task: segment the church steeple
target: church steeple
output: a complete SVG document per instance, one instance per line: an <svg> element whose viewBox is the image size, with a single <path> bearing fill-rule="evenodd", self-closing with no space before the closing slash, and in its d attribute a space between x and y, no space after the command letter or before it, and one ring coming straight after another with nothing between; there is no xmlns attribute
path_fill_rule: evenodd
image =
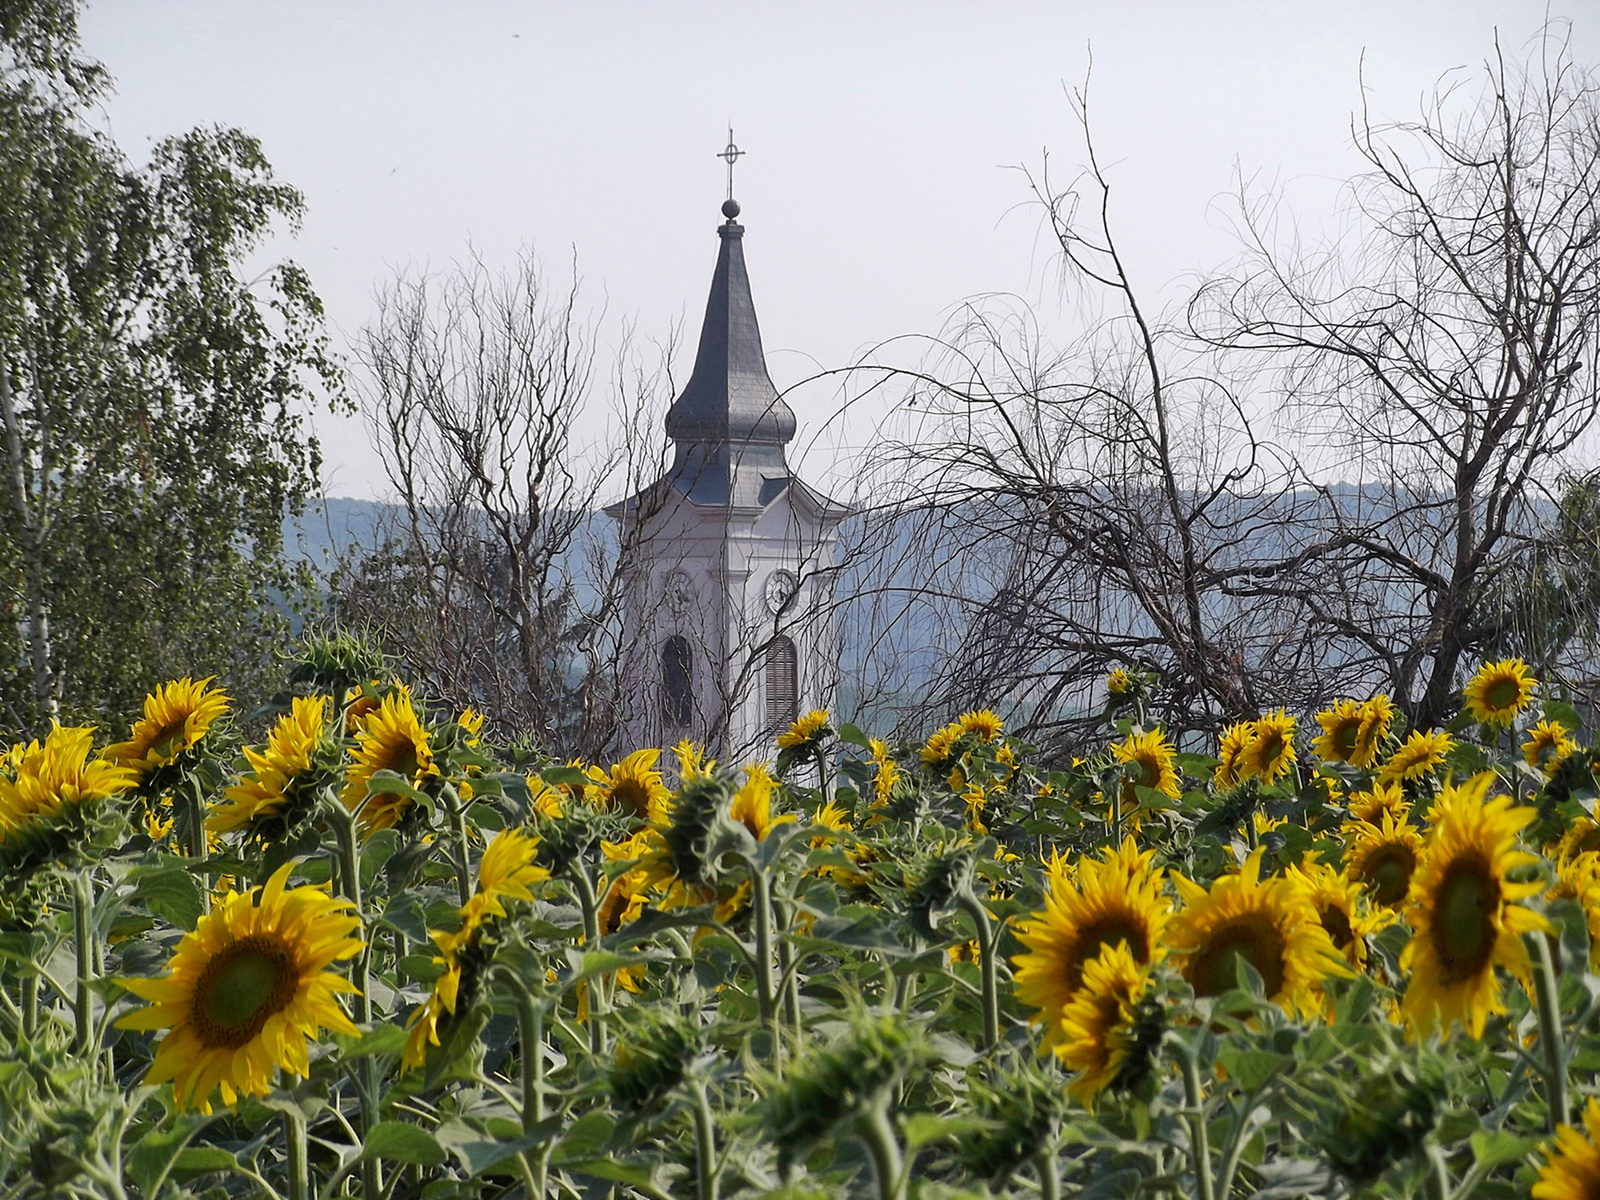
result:
<svg viewBox="0 0 1600 1200"><path fill-rule="evenodd" d="M667 415L666 432L678 444L741 443L780 447L794 438L796 415L780 397L768 374L742 247L743 226L735 222L741 208L731 198L722 205L727 220L718 229L721 243L691 378Z"/></svg>

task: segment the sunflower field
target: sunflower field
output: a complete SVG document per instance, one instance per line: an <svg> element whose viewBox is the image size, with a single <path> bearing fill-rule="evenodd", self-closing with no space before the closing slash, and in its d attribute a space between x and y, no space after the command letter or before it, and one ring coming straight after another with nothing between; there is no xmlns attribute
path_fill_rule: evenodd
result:
<svg viewBox="0 0 1600 1200"><path fill-rule="evenodd" d="M968 712L920 740L893 745L810 712L781 736L775 763L717 764L696 744L639 749L608 765L550 761L525 744L493 745L478 714L444 710L334 640L309 646L273 711L238 714L214 680L178 679L154 691L125 739L67 726L7 751L0 766L0 1180L3 1197L976 1197L1600 1197L1600 826L1593 812L1600 755L1585 746L1580 719L1514 659L1481 667L1448 729L1408 729L1388 696L1337 700L1317 714L1263 713L1204 743L1145 723L1156 677L1118 670L1106 682L1102 748L1048 771L991 711Z"/></svg>

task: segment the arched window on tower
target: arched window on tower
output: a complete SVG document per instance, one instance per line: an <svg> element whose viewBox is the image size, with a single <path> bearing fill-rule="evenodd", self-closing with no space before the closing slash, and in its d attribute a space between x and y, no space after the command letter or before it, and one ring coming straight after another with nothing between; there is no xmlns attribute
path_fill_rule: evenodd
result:
<svg viewBox="0 0 1600 1200"><path fill-rule="evenodd" d="M766 713L768 728L780 731L798 717L797 653L794 641L782 635L774 638L767 648L765 662Z"/></svg>
<svg viewBox="0 0 1600 1200"><path fill-rule="evenodd" d="M667 639L663 649L662 664L662 714L668 728L681 729L690 725L693 714L693 654L688 640L680 635L673 635Z"/></svg>

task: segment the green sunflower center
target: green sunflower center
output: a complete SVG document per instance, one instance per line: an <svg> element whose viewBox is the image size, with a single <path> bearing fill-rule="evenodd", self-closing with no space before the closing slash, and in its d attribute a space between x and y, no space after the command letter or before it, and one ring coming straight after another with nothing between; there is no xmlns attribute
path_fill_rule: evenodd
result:
<svg viewBox="0 0 1600 1200"><path fill-rule="evenodd" d="M1261 976L1265 996L1275 997L1284 987L1286 940L1268 914L1252 913L1230 920L1211 933L1195 956L1191 979L1197 993L1203 996L1219 995L1239 986L1239 962L1246 962Z"/></svg>
<svg viewBox="0 0 1600 1200"><path fill-rule="evenodd" d="M1141 785L1150 788L1157 788L1161 782L1162 772L1162 763L1153 756L1141 756L1138 760L1142 773L1140 781Z"/></svg>
<svg viewBox="0 0 1600 1200"><path fill-rule="evenodd" d="M1516 679L1508 677L1501 677L1490 683L1484 690L1484 697L1487 708L1497 711L1516 708L1520 697L1520 686Z"/></svg>
<svg viewBox="0 0 1600 1200"><path fill-rule="evenodd" d="M1125 943L1135 962L1139 964L1147 963L1150 958L1148 930L1132 913L1116 913L1105 915L1081 926L1079 934L1069 953L1066 970L1069 987L1076 989L1081 986L1084 966L1098 957L1104 947Z"/></svg>
<svg viewBox="0 0 1600 1200"><path fill-rule="evenodd" d="M1335 728L1333 739L1335 746L1347 756L1354 752L1357 747L1361 723L1359 719L1351 719L1343 722Z"/></svg>
<svg viewBox="0 0 1600 1200"><path fill-rule="evenodd" d="M1368 857L1362 872L1363 881L1373 894L1373 898L1380 904L1389 907L1397 905L1405 898L1416 863L1415 855L1409 846L1398 843L1389 843L1373 851Z"/></svg>
<svg viewBox="0 0 1600 1200"><path fill-rule="evenodd" d="M1494 918L1499 909L1500 895L1499 881L1480 857L1460 859L1448 867L1434 897L1434 940L1446 983L1456 983L1475 976L1486 967L1493 951L1497 936Z"/></svg>
<svg viewBox="0 0 1600 1200"><path fill-rule="evenodd" d="M1270 770L1284 752L1284 740L1282 734L1275 732L1270 732L1262 737L1257 753L1257 760L1263 771Z"/></svg>
<svg viewBox="0 0 1600 1200"><path fill-rule="evenodd" d="M287 1007L297 991L298 979L290 949L275 935L258 934L243 938L224 949L208 963L196 984L190 1022L201 1042L208 1047L236 1049L250 1043L271 1016Z"/></svg>

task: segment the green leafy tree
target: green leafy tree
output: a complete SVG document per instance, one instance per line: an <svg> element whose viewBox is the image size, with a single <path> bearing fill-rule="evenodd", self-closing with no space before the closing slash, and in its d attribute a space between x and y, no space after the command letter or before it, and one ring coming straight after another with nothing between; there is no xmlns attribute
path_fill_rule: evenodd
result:
<svg viewBox="0 0 1600 1200"><path fill-rule="evenodd" d="M159 143L146 166L137 166L90 123L91 107L109 87L104 71L77 52L75 3L7 4L0 25L0 406L4 439L4 486L0 488L0 702L11 724L32 728L59 714L96 720L127 713L160 677L197 669L220 674L247 696L270 657L264 653L309 581L283 557L282 522L316 488L320 454L303 421L318 393L342 397L340 374L328 351L320 302L301 268L284 262L246 283L243 263L278 223L295 229L305 206L299 192L275 180L258 141L235 129L198 129Z"/></svg>

